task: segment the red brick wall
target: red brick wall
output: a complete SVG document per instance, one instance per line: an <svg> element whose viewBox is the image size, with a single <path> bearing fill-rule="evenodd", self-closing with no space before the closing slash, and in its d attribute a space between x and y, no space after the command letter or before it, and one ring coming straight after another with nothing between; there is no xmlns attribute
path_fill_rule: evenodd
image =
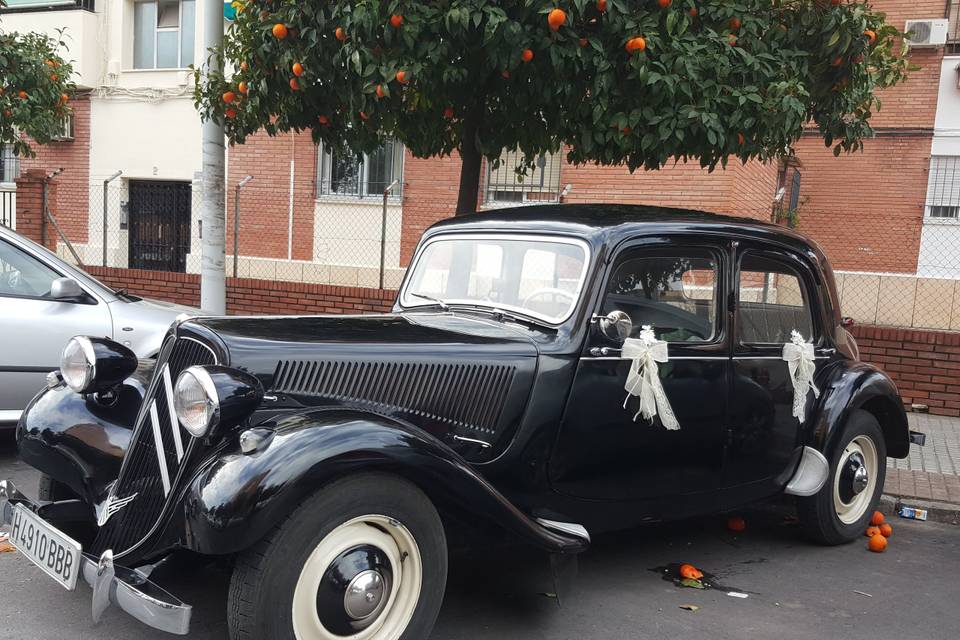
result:
<svg viewBox="0 0 960 640"><path fill-rule="evenodd" d="M271 137L261 132L248 138L245 144L228 147L226 194L227 198L227 236L228 254L232 254L233 240L235 187L246 175L253 175L254 179L241 189L240 236L239 250L241 255L287 259L288 253L290 181L290 161L294 161L293 259L310 261L313 257L314 219L317 158L316 148L309 133L290 133Z"/></svg>
<svg viewBox="0 0 960 640"><path fill-rule="evenodd" d="M897 384L902 399L907 408L913 403L928 405L930 413L941 415L960 416L960 333L885 328L872 326L853 326L852 331L860 348L861 359L876 365L888 373Z"/></svg>
<svg viewBox="0 0 960 640"><path fill-rule="evenodd" d="M395 291L328 285L282 282L240 278L227 278L227 311L229 315L248 314L332 314L385 312L391 309L396 295ZM193 306L200 306L200 275L192 274L87 266L87 271L111 287L125 288L133 294Z"/></svg>
<svg viewBox="0 0 960 640"><path fill-rule="evenodd" d="M89 94L79 94L70 103L74 117L74 141L49 142L45 145L31 144L36 156L32 158L21 158L21 171L40 170L47 174L59 168L64 168L63 172L53 179L57 185L57 196L50 201L49 206L67 237L74 242L86 243L88 228L87 223L89 203L90 114Z"/></svg>
<svg viewBox="0 0 960 640"><path fill-rule="evenodd" d="M401 239L400 263L404 266L408 263L419 240L424 231L435 222L454 215L456 209L461 163L459 154L443 158L421 159L413 157L408 150L404 157L403 225Z"/></svg>
<svg viewBox="0 0 960 640"><path fill-rule="evenodd" d="M32 169L22 173L16 182L17 188L17 197L16 204L17 210L16 229L22 235L37 243L42 244L52 251L56 251L56 234L51 225L47 224L43 217L43 184L46 178L46 172L36 169ZM57 193L57 186L54 182L48 185L47 197L55 200Z"/></svg>
<svg viewBox="0 0 960 640"><path fill-rule="evenodd" d="M795 149L801 161L801 200L799 229L819 242L829 256L834 268L851 270L912 273L916 271L932 139L928 137L884 136L865 141L863 152L835 157L818 137L804 137Z"/></svg>

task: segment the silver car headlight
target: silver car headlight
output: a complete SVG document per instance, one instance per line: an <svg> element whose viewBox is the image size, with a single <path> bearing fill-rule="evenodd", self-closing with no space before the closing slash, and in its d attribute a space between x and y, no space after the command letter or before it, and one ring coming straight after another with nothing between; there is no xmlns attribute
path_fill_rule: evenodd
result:
<svg viewBox="0 0 960 640"><path fill-rule="evenodd" d="M85 392L91 387L96 375L96 356L90 339L84 336L76 336L69 341L62 354L60 369L63 379L70 388L77 392Z"/></svg>
<svg viewBox="0 0 960 640"><path fill-rule="evenodd" d="M201 438L208 434L217 425L220 410L218 393L215 385L209 374L202 366L192 366L183 371L177 379L174 392L174 406L177 417L184 428L194 437Z"/></svg>

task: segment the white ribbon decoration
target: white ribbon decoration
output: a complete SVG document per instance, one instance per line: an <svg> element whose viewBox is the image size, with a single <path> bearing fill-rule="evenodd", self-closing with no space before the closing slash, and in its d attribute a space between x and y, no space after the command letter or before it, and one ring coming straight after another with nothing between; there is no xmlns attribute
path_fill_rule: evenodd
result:
<svg viewBox="0 0 960 640"><path fill-rule="evenodd" d="M794 330L791 334L791 341L783 345L782 358L788 364L790 381L794 390L794 398L792 415L803 422L805 417L805 407L808 391L812 390L815 398L819 397L820 393L813 381L815 370L815 352L813 342L806 342L798 331Z"/></svg>
<svg viewBox="0 0 960 640"><path fill-rule="evenodd" d="M639 409L633 418L634 422L640 414L648 421L658 414L664 427L669 430L678 430L680 427L662 385L659 375L657 362L668 363L668 350L666 341L657 340L651 326L644 325L637 339L629 338L625 339L622 350L623 357L632 359L624 388L628 392L623 405L624 410L631 396L637 396L640 400Z"/></svg>

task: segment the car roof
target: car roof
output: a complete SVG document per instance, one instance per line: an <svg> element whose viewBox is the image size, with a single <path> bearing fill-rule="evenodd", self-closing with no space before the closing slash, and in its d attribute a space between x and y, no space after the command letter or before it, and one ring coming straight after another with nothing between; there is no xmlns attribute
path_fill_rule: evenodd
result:
<svg viewBox="0 0 960 640"><path fill-rule="evenodd" d="M649 205L617 204L550 204L499 208L445 219L433 225L428 231L428 235L455 231L486 232L514 231L552 233L581 237L597 245L612 245L630 236L687 231L746 236L778 242L805 253L811 253L819 260L823 260L823 253L812 240L788 228L765 221L751 218L719 214L698 210Z"/></svg>

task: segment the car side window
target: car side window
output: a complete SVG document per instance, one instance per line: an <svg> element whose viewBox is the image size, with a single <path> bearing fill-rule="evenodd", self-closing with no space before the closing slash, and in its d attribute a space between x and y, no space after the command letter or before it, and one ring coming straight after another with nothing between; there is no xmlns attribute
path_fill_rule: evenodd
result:
<svg viewBox="0 0 960 640"><path fill-rule="evenodd" d="M737 333L740 343L784 343L790 341L792 330L799 331L807 341L813 337L813 321L809 299L800 272L783 262L758 253L745 253L740 262Z"/></svg>
<svg viewBox="0 0 960 640"><path fill-rule="evenodd" d="M17 248L5 242L0 242L0 296L12 296L45 297L49 295L52 282L61 276L39 261Z"/></svg>
<svg viewBox="0 0 960 640"><path fill-rule="evenodd" d="M631 337L636 337L643 325L651 325L658 338L670 342L711 342L716 334L716 327L719 269L719 258L710 250L691 247L663 249L640 248L624 252L616 264L608 281L602 309L603 314L616 310L624 311L630 316L633 325Z"/></svg>

